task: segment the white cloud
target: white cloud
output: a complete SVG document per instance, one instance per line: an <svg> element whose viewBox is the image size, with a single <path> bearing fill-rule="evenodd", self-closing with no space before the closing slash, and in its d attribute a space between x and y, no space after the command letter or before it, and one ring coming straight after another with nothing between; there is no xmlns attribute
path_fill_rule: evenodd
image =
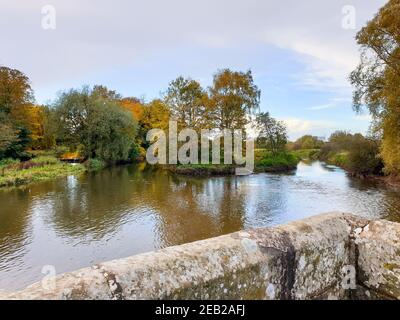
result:
<svg viewBox="0 0 400 320"><path fill-rule="evenodd" d="M297 118L288 118L282 120L286 124L288 131L289 137L292 139L296 139L304 135L311 133L315 135L324 136L329 132L337 128L337 124L333 122L329 121L312 120L308 120Z"/></svg>
<svg viewBox="0 0 400 320"><path fill-rule="evenodd" d="M345 102L350 104L352 100L350 98L344 97L339 97L331 99L329 103L318 105L307 108L307 110L311 110L315 111L322 110L330 109L338 107L340 104Z"/></svg>
<svg viewBox="0 0 400 320"><path fill-rule="evenodd" d="M331 102L326 104L310 107L306 109L309 110L322 110L334 108L338 105L332 102Z"/></svg>
<svg viewBox="0 0 400 320"><path fill-rule="evenodd" d="M154 0L142 1L122 0L115 2L104 0L71 1L53 0L0 0L2 18L0 22L1 54L0 63L20 69L29 75L36 87L54 86L59 81L70 80L83 83L90 74L132 66L151 66L162 57L176 53L175 65L187 61L187 72L195 78L202 75L192 73L200 67L214 65L216 52L221 48L232 50L225 60L235 61L237 65L252 65L252 61L246 61L246 57L239 56L239 49L273 46L285 49L304 65L304 70L292 74L294 81L300 86L313 89L346 92L350 90L346 77L358 61L358 53L354 38L356 31L341 29L342 7L350 4L356 7L358 29L384 4L385 0L306 0L300 2L296 0L266 1L252 0L220 0L184 1L180 0L158 1ZM57 29L52 32L41 29L41 6L49 4L55 6L57 14ZM196 59L180 55L182 48L195 50L199 47L209 49L208 54ZM265 70L253 70L255 74L265 73L276 61L265 60Z"/></svg>

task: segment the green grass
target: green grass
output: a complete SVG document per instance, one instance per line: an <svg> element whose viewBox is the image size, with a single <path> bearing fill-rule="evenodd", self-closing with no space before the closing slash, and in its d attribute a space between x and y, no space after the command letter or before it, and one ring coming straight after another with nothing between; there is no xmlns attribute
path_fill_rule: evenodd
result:
<svg viewBox="0 0 400 320"><path fill-rule="evenodd" d="M290 171L296 169L297 165L301 159L300 157L295 154L291 153L284 152L277 154L273 154L265 150L260 151L258 150L255 157L255 163L256 171L275 172L281 172Z"/></svg>
<svg viewBox="0 0 400 320"><path fill-rule="evenodd" d="M235 173L235 166L231 165L227 165L221 164L220 165L214 164L189 164L185 165L168 165L164 167L171 172L185 175L198 176L221 175L230 175Z"/></svg>
<svg viewBox="0 0 400 320"><path fill-rule="evenodd" d="M287 172L296 169L297 165L301 159L301 158L294 154L285 152L277 154L273 154L265 149L255 149L255 172ZM190 164L186 165L167 165L163 167L172 172L185 175L198 176L223 175L230 175L235 174L236 165L214 164Z"/></svg>
<svg viewBox="0 0 400 320"><path fill-rule="evenodd" d="M30 161L21 164L19 161L6 161L2 160L0 164L0 187L13 187L52 179L69 175L74 175L82 173L86 171L85 167L81 164L73 165L67 163L63 163L53 156L48 155L44 156L40 156Z"/></svg>

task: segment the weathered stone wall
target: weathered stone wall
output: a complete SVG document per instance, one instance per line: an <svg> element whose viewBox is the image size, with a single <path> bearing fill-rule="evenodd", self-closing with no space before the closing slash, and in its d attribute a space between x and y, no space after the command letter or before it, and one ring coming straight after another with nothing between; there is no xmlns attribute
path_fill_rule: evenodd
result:
<svg viewBox="0 0 400 320"><path fill-rule="evenodd" d="M357 258L358 282L361 287L364 298L400 299L400 224L381 220L371 222L361 229L356 230L356 235L355 240L358 259Z"/></svg>
<svg viewBox="0 0 400 320"><path fill-rule="evenodd" d="M19 292L11 293L0 293L0 298L7 299L332 299L389 297L395 298L400 296L400 268L399 254L400 248L400 226L389 222L379 221L371 222L361 218L341 213L331 213L276 227L244 231L210 239L108 262L57 276L54 287L37 283ZM358 290L344 290L342 285L343 267L353 265L358 271Z"/></svg>

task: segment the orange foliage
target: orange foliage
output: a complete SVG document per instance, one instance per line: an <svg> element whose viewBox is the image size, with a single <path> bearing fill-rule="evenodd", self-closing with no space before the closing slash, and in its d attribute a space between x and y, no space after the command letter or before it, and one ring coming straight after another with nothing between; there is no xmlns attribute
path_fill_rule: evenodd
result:
<svg viewBox="0 0 400 320"><path fill-rule="evenodd" d="M59 158L62 160L73 160L80 159L82 158L80 154L78 153L80 152L68 152L70 153L65 153Z"/></svg>
<svg viewBox="0 0 400 320"><path fill-rule="evenodd" d="M136 121L140 121L142 117L143 113L143 106L140 102L139 100L132 98L125 98L119 101L122 107L123 108L131 113L133 117Z"/></svg>

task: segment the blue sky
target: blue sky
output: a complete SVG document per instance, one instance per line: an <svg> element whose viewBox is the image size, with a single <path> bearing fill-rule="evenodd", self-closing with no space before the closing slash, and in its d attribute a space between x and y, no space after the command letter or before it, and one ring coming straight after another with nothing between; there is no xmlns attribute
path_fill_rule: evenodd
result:
<svg viewBox="0 0 400 320"><path fill-rule="evenodd" d="M245 71L251 68L256 83L262 91L261 109L286 122L292 139L308 133L320 136L327 136L336 129L365 133L369 125L369 115L356 115L351 108L351 87L347 80L349 74L358 62L358 50L354 38L356 33L378 10L386 2L382 0L303 0L257 1L215 0L191 1L176 0L164 1L90 0L82 1L0 0L0 64L19 69L30 77L38 103L44 103L54 99L59 91L88 84L104 84L126 96L144 97L147 101L157 97L167 88L169 82L180 75L191 77L201 82L205 87L211 84L213 73L222 67ZM53 5L56 13L56 28L52 30L43 30L41 23L44 16L41 12L43 5ZM347 4L355 8L355 29L344 29L342 23L346 14L342 10Z"/></svg>

